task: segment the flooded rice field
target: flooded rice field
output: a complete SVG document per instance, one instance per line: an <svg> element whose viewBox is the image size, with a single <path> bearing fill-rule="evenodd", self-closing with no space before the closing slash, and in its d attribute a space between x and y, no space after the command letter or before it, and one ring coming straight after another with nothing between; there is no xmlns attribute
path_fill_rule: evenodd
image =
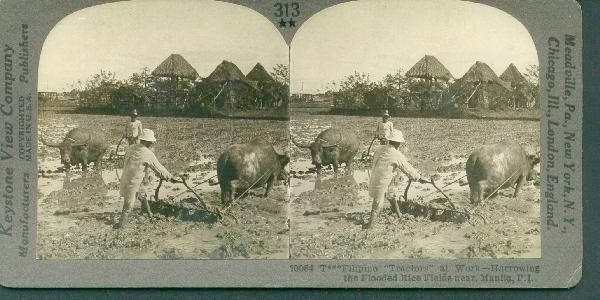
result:
<svg viewBox="0 0 600 300"><path fill-rule="evenodd" d="M310 161L310 151L289 146L290 130L296 141L309 142L321 131L330 127L350 128L356 132L363 143L359 158L369 145L378 118L360 117L299 115L290 121L242 120L142 117L143 126L154 130L158 139L154 151L161 162L174 174L189 176L189 183L208 205L220 207L220 188L205 181L216 174L216 159L229 145L259 139L273 144L278 151L287 152L291 158L289 187L281 181L267 198L260 197L265 189L252 190L236 201L227 213L235 217L219 221L200 207L197 199L181 184L163 183L157 200L151 200L152 218L141 213L140 202L136 203L128 228L115 231L123 203L118 191L125 147L121 144L118 155L114 154L127 122L128 117L46 113L39 116L39 131L47 140L58 141L73 127L90 128L107 139L111 146L104 158L102 170L94 166L86 173L75 167L65 173L58 149L38 145L38 203L37 254L40 259L243 259L333 258L376 259L402 258L540 257L539 187L532 182L528 183L517 198L511 197L513 189L501 190L499 195L476 208L479 217L467 222L444 222L406 212L399 217L391 214L390 205L386 201L375 229L367 232L361 227L367 221L371 206L367 189L369 160L357 162L352 174L339 173L336 177L331 169L325 169L318 177ZM443 189L457 207L470 210L475 209L468 201L469 186L460 184L468 154L481 145L511 139L526 145L529 152L535 152L539 139L539 123L526 121L497 121L394 118L395 127L403 131L407 142L406 157L426 177L434 177L439 187L452 183ZM408 195L409 200L424 206L447 208L446 199L429 184L412 183ZM400 182L402 191L407 182ZM152 187L156 187L158 180L154 179Z"/></svg>
<svg viewBox="0 0 600 300"><path fill-rule="evenodd" d="M62 168L58 149L38 146L38 229L37 254L40 259L233 259L256 258L287 259L289 255L288 222L288 189L282 184L277 185L268 199L260 197L262 189L253 190L233 205L229 211L237 220L228 217L219 222L200 207L197 199L181 184L163 182L159 191L159 201L150 201L153 218L140 214L140 202L136 202L129 226L123 230L112 229L119 220L124 200L119 195L119 177L121 173L126 141L121 144L118 155L114 154L128 121L127 117L93 115L47 114L39 117L39 133L52 141L59 141L69 129L76 127L89 128L107 139L111 145L104 158L102 171L94 167L85 174L73 166L67 175ZM141 118L145 128L154 129L157 139L154 151L161 163L174 175L188 175L188 182L207 204L214 208L220 206L220 186L201 182L215 175L218 155L229 145L259 139L272 143L281 151L286 151L289 134L286 121L245 121L175 118L148 118ZM155 177L151 186L156 188L158 181Z"/></svg>

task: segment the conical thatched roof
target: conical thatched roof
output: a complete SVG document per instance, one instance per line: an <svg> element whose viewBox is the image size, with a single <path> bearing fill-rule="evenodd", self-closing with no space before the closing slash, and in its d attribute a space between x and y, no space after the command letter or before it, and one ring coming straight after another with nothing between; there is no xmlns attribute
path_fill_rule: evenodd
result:
<svg viewBox="0 0 600 300"><path fill-rule="evenodd" d="M260 63L257 63L254 67L246 76L247 79L259 82L273 82L274 80L272 77Z"/></svg>
<svg viewBox="0 0 600 300"><path fill-rule="evenodd" d="M152 73L152 75L162 77L180 77L184 78L195 79L199 76L197 72L181 55L177 54L172 54L160 64L156 68Z"/></svg>
<svg viewBox="0 0 600 300"><path fill-rule="evenodd" d="M440 79L449 80L454 78L450 72L438 59L430 55L426 55L421 59L411 68L407 71L405 75L409 77L428 78L436 78Z"/></svg>
<svg viewBox="0 0 600 300"><path fill-rule="evenodd" d="M208 80L221 82L228 81L239 81L248 82L248 80L242 72L234 63L225 60L215 68L215 69L207 78Z"/></svg>
<svg viewBox="0 0 600 300"><path fill-rule="evenodd" d="M477 61L458 81L465 82L495 83L503 87L508 89L509 85L498 77L492 69L488 65L481 61Z"/></svg>
<svg viewBox="0 0 600 300"><path fill-rule="evenodd" d="M515 65L511 63L499 78L504 81L506 82L510 82L514 88L521 85L527 82L526 78L519 72Z"/></svg>

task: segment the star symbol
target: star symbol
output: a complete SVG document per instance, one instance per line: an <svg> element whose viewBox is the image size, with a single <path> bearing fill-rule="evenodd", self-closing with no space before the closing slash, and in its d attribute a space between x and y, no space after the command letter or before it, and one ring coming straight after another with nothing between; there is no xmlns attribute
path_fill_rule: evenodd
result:
<svg viewBox="0 0 600 300"><path fill-rule="evenodd" d="M295 21L291 18L290 17L288 24L289 22L289 27L295 27L296 25L296 21Z"/></svg>
<svg viewBox="0 0 600 300"><path fill-rule="evenodd" d="M282 17L279 22L279 27L285 28L287 23L286 22Z"/></svg>

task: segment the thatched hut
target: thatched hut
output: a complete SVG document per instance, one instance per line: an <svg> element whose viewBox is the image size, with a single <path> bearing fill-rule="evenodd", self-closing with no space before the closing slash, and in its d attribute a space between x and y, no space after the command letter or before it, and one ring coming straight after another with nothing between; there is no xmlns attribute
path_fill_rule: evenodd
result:
<svg viewBox="0 0 600 300"><path fill-rule="evenodd" d="M521 74L514 64L511 63L499 78L510 85L513 95L513 100L512 106L515 108L529 107L533 107L535 101L534 97L531 93L529 87L529 83L525 77Z"/></svg>
<svg viewBox="0 0 600 300"><path fill-rule="evenodd" d="M217 84L219 87L218 91L214 97L214 104L217 109L227 112L254 108L257 104L257 94L258 90L256 84L249 80L235 64L229 61L224 60L221 64L219 64L211 74L205 79L206 85Z"/></svg>
<svg viewBox="0 0 600 300"><path fill-rule="evenodd" d="M272 77L260 63L257 63L251 71L246 76L247 79L253 82L258 89L259 93L258 92L259 109L272 108L281 108L287 105L288 99L289 97L288 86L277 81Z"/></svg>
<svg viewBox="0 0 600 300"><path fill-rule="evenodd" d="M465 105L469 108L490 108L494 109L509 106L512 96L509 84L501 80L489 66L483 62L477 61L464 75L450 86L450 92L455 103Z"/></svg>
<svg viewBox="0 0 600 300"><path fill-rule="evenodd" d="M413 77L425 79L427 81L436 80L438 79L446 81L450 80L454 78L450 72L436 57L430 55L426 55L417 62L417 63L406 72L405 76L409 77Z"/></svg>
<svg viewBox="0 0 600 300"><path fill-rule="evenodd" d="M180 109L184 109L188 102L187 95L193 81L200 77L197 72L180 54L172 54L156 67L151 74L158 77L168 78L168 82L164 82L164 88L160 88L157 97L147 104L148 109L155 111L162 111Z"/></svg>
<svg viewBox="0 0 600 300"><path fill-rule="evenodd" d="M253 81L260 83L271 83L275 81L273 78L260 63L257 63L253 68L246 76L247 79Z"/></svg>
<svg viewBox="0 0 600 300"><path fill-rule="evenodd" d="M187 79L194 80L199 77L197 72L181 55L177 54L172 54L160 64L152 71L152 75L160 77L166 77L170 78L179 79L185 78Z"/></svg>
<svg viewBox="0 0 600 300"><path fill-rule="evenodd" d="M411 90L411 95L404 100L413 99L419 101L421 110L425 110L428 107L437 107L441 98L445 88L443 88L448 86L443 84L441 85L437 84L438 80L445 82L455 79L450 72L436 57L427 54L405 73L405 76L410 77L424 79L424 87L414 91ZM408 107L409 103L405 103L404 106Z"/></svg>

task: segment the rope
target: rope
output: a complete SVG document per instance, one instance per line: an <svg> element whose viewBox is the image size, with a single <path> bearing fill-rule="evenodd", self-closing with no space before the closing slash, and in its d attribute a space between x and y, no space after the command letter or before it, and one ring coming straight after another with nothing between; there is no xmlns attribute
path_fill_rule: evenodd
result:
<svg viewBox="0 0 600 300"><path fill-rule="evenodd" d="M501 184L491 193L482 201L482 203L485 202L493 195L507 182L516 175L519 170L516 170L514 173ZM479 214L476 213L479 208L483 206L484 205L480 205L478 206L470 212L469 211L470 214L478 216L483 219L484 223L487 224L487 222L485 218Z"/></svg>
<svg viewBox="0 0 600 300"><path fill-rule="evenodd" d="M120 141L118 143L115 149L115 151L110 154L109 159L111 162L113 158L113 153L116 156L118 156L118 151L120 146L122 142L126 137L122 137Z"/></svg>
<svg viewBox="0 0 600 300"><path fill-rule="evenodd" d="M270 172L272 168L270 169L262 175L251 185L239 196L234 199L233 202L235 202L241 198L251 189L266 175Z"/></svg>
<svg viewBox="0 0 600 300"><path fill-rule="evenodd" d="M362 161L363 159L363 161L368 158L373 144L374 142L377 138L377 136L375 136L370 143L367 151L366 154L364 152L363 155L361 158Z"/></svg>
<svg viewBox="0 0 600 300"><path fill-rule="evenodd" d="M422 180L422 182L426 182L429 183L434 186L434 188L443 195L450 204L450 205L455 211L456 207L447 195L439 188L438 188L433 179L432 177L430 180L431 181Z"/></svg>
<svg viewBox="0 0 600 300"><path fill-rule="evenodd" d="M517 174L518 171L521 171L518 169L508 178L500 185L490 194L485 198L483 202L484 202L490 198L493 195L506 183L513 177Z"/></svg>
<svg viewBox="0 0 600 300"><path fill-rule="evenodd" d="M217 176L216 174L204 180L192 187L192 189L193 189L205 183L211 179ZM185 193L190 192L188 191L184 191L172 197L175 198Z"/></svg>
<svg viewBox="0 0 600 300"><path fill-rule="evenodd" d="M467 176L466 174L462 176L447 184L440 188L438 189L443 189L455 183L461 179ZM422 197L425 198L426 198L431 195L437 192L435 191L431 192L426 195Z"/></svg>

